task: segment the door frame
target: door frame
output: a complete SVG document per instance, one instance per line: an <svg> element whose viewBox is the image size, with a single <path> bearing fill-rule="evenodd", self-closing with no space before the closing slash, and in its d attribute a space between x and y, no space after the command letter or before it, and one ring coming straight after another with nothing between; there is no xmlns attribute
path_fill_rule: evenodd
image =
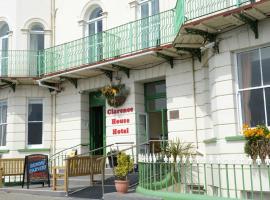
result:
<svg viewBox="0 0 270 200"><path fill-rule="evenodd" d="M95 92L91 92L89 95L89 145L90 143L89 147L90 151L92 149L94 141L95 141L92 133L92 128L91 130L92 125L90 124L94 123L91 116L92 115L91 110L91 108L98 107L102 107L103 113L103 134L102 132L103 138L103 147L107 146L106 145L106 101L104 97L102 96L101 92L97 91ZM99 96L98 97L97 99L92 98L91 100L91 95L93 95L94 97L95 94ZM106 154L106 148L105 151L102 152L105 154ZM92 102L93 101L95 102Z"/></svg>

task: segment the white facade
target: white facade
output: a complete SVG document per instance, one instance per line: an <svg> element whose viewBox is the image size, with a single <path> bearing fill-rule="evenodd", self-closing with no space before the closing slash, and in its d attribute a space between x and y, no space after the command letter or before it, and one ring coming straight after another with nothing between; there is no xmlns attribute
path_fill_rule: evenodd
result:
<svg viewBox="0 0 270 200"><path fill-rule="evenodd" d="M218 35L221 40L219 54L213 54L211 50L206 51L201 62L195 59L193 67L192 59L175 59L173 68L166 62L155 63L146 65L139 70L130 70L130 79L124 73L119 72L123 83L130 89L130 93L125 104L117 109L124 109L133 108L130 112L113 115L107 112L111 109L115 109L106 105L106 145L118 142L137 142L138 123L137 118L138 114L146 112L145 108L144 85L146 83L162 80L166 81L166 99L168 134L169 139L179 138L184 141L193 143L197 146L199 151L209 156L244 156L244 140L234 140L233 136L241 136L241 113L237 97L238 87L236 53L269 46L270 42L270 19L259 21L259 39L255 39L253 34L248 25ZM55 94L46 89L37 85L18 85L14 93L10 88L0 89L0 100L7 101L7 127L6 146L0 148L3 157L20 157L33 152L50 153L83 143L89 143L90 116L89 112L90 108L89 93L98 90L106 85L110 84L110 80L104 75L79 79L77 88L67 81L61 84L62 92ZM12 0L6 1L0 0L0 22L6 22L9 26L9 50L29 50L29 29L33 23L39 23L44 26L45 48L57 45L87 36L88 23L90 13L99 5L102 9L103 31L135 20L140 18L139 3L135 1L117 0L80 0L72 1L56 0L54 9L53 1L45 0ZM35 146L27 145L27 126L28 101L32 98L41 99L43 104L42 144ZM160 12L171 9L175 6L176 0L160 0ZM113 134L113 129L128 129L128 134ZM112 119L129 119L125 123L113 124ZM179 111L179 117L172 119L170 113Z"/></svg>

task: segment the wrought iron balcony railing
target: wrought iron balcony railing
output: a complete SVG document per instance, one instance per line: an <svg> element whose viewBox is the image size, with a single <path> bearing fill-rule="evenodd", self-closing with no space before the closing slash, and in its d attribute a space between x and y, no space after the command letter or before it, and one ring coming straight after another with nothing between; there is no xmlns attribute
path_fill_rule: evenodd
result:
<svg viewBox="0 0 270 200"><path fill-rule="evenodd" d="M88 65L96 63L100 61L112 59L127 54L139 51L145 49L173 42L175 34L174 24L175 14L174 9L145 18L107 30L106 31L77 40L61 45L50 48L45 50L42 56L44 57L44 68L42 71L45 75L58 71L62 71L83 65Z"/></svg>
<svg viewBox="0 0 270 200"><path fill-rule="evenodd" d="M185 22L228 9L236 8L240 6L255 1L253 0L178 0L175 8L152 16L135 21L83 38L37 52L29 51L0 51L0 77L34 77L48 75L52 73L59 72L86 65L91 65L99 62L113 59L118 57L158 46L172 43L175 38L176 34Z"/></svg>
<svg viewBox="0 0 270 200"><path fill-rule="evenodd" d="M19 50L12 50L8 51L0 51L0 77L37 77L40 72L41 67L42 63L41 58L39 55L39 52L35 51Z"/></svg>
<svg viewBox="0 0 270 200"><path fill-rule="evenodd" d="M186 14L184 15L185 21L191 20L202 17L208 15L213 14L217 12L226 10L238 7L251 2L253 2L256 0L183 0L186 2L184 3L180 3L184 5L179 9L183 9L185 10L181 12ZM178 0L178 5L180 1L184 1L182 0Z"/></svg>

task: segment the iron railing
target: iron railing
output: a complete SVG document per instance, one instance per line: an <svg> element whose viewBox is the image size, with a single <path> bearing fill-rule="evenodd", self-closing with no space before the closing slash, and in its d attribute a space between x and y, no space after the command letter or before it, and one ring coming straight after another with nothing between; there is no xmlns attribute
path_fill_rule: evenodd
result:
<svg viewBox="0 0 270 200"><path fill-rule="evenodd" d="M128 23L93 35L56 46L38 52L32 51L0 51L0 77L34 77L46 75L56 72L63 71L85 65L89 65L104 61L113 59L128 54L141 51L145 49L152 48L158 46L172 43L181 26L187 21L195 19L218 12L239 7L255 1L253 0L178 0L175 8L155 15Z"/></svg>
<svg viewBox="0 0 270 200"><path fill-rule="evenodd" d="M209 197L235 199L258 199L263 200L270 199L270 166L269 168L270 159L265 163L258 161L255 163L248 159L244 160L209 160L200 158L196 159L191 157L183 158L182 159L178 158L175 164L171 159L165 158L159 155L144 156L140 156L139 169L139 186L144 189L153 191L178 193L190 195L204 195L206 200Z"/></svg>
<svg viewBox="0 0 270 200"><path fill-rule="evenodd" d="M235 8L247 3L254 2L251 0L185 0L184 6L184 10L185 16L184 16L186 21L191 20L208 15L221 11L223 11L227 9L230 9ZM177 0L180 1L184 1L182 0Z"/></svg>
<svg viewBox="0 0 270 200"><path fill-rule="evenodd" d="M113 28L84 38L46 49L43 54L44 60L44 68L40 75L45 74L45 75L53 72L66 70L83 65L88 65L96 63L100 61L112 59L127 54L140 51L141 50L169 43L173 41L175 35L174 22L175 11L173 9L161 13Z"/></svg>
<svg viewBox="0 0 270 200"><path fill-rule="evenodd" d="M36 77L41 73L41 69L42 61L38 51L17 50L10 50L8 51L0 51L0 77Z"/></svg>

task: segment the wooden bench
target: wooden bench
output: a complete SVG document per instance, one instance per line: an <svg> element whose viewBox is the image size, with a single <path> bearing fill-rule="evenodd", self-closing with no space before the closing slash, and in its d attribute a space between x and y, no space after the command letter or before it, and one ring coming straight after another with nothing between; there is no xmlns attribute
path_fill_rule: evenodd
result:
<svg viewBox="0 0 270 200"><path fill-rule="evenodd" d="M0 159L0 187L4 186L3 185L2 179L8 176L22 176L24 172L24 163L25 159L23 158L13 158L9 159Z"/></svg>
<svg viewBox="0 0 270 200"><path fill-rule="evenodd" d="M94 185L93 184L94 179L94 175L99 174L103 174L105 167L105 163L104 159L98 159L102 157L103 156L84 156L80 157L75 157L67 158L65 164L65 166L59 166L61 167L55 166L53 168L53 190L61 189L65 189L63 190L68 193L69 183L69 178L71 177L86 176L90 176L90 186ZM64 178L64 183L63 187L58 187L57 182L58 178L59 180L60 178Z"/></svg>

